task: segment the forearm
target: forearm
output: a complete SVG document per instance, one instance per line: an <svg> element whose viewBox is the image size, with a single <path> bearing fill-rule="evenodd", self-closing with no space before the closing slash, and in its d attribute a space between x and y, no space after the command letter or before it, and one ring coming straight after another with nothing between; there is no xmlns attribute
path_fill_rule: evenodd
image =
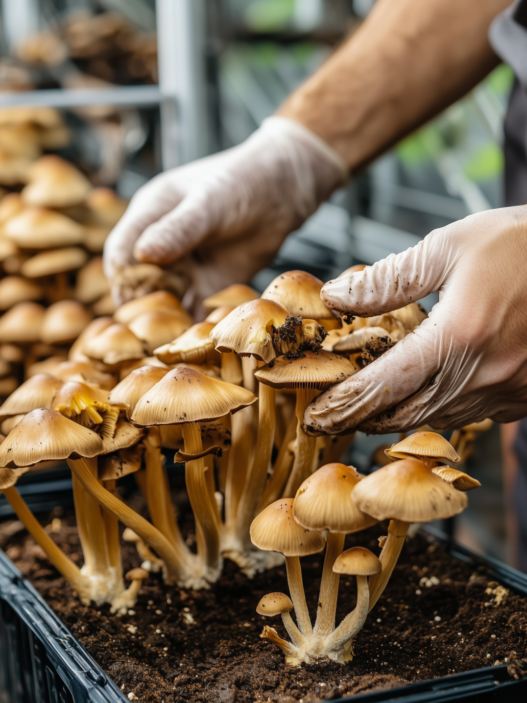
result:
<svg viewBox="0 0 527 703"><path fill-rule="evenodd" d="M352 170L360 167L469 91L497 65L498 61L487 39L488 28L493 18L510 4L510 0L379 0L361 28L336 52L320 70L292 95L278 113L301 123L320 136L344 157Z"/></svg>

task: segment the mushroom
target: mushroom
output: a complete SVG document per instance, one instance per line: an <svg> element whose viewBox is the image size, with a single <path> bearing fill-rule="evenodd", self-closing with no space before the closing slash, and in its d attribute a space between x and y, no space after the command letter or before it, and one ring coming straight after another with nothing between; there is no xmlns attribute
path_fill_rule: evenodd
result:
<svg viewBox="0 0 527 703"><path fill-rule="evenodd" d="M352 491L352 499L359 509L380 521L390 518L388 537L381 553L382 572L370 581L370 609L373 607L384 590L401 551L410 523L415 522L428 522L432 520L448 518L463 511L467 506L467 497L434 474L422 461L412 458L394 462L376 471L356 484Z"/></svg>
<svg viewBox="0 0 527 703"><path fill-rule="evenodd" d="M378 575L382 569L381 561L368 549L361 547L356 547L347 550L338 556L333 566L333 571L337 574L355 575L357 580L357 603L355 608L340 624L325 640L323 646L325 651L330 658L343 663L352 659L351 640L363 627L369 611L370 601L370 590L368 584L368 577Z"/></svg>
<svg viewBox="0 0 527 703"><path fill-rule="evenodd" d="M225 289L206 298L203 302L203 306L208 310L214 310L220 307L229 305L230 306L237 307L245 303L255 300L259 297L257 292L248 286L243 284L233 284Z"/></svg>
<svg viewBox="0 0 527 703"><path fill-rule="evenodd" d="M182 315L178 312L154 311L147 311L136 317L129 323L128 327L143 343L148 353L153 354L160 348L169 342L174 343L172 340L178 341L185 334L189 327L188 315Z"/></svg>
<svg viewBox="0 0 527 703"><path fill-rule="evenodd" d="M387 449L386 453L389 457L402 459L415 457L420 459L430 468L436 465L439 460L455 462L459 462L460 458L453 446L441 435L435 432L425 431L413 433Z"/></svg>
<svg viewBox="0 0 527 703"><path fill-rule="evenodd" d="M0 421L18 415L24 415L38 408L49 407L56 390L62 386L62 382L56 378L48 374L38 374L31 377L15 390L0 407Z"/></svg>
<svg viewBox="0 0 527 703"><path fill-rule="evenodd" d="M455 489L463 492L467 492L479 487L481 487L481 483L476 479L463 472L447 466L432 467L432 472L440 478L448 483L452 484Z"/></svg>
<svg viewBox="0 0 527 703"><path fill-rule="evenodd" d="M116 310L116 307L112 295L110 291L109 291L100 298L100 299L95 302L92 307L93 313L97 316L110 316L114 314Z"/></svg>
<svg viewBox="0 0 527 703"><path fill-rule="evenodd" d="M41 158L32 165L28 173L29 184L22 190L22 197L25 203L31 205L55 208L66 207L84 202L92 189L91 185L84 175L70 163L55 155L48 155Z"/></svg>
<svg viewBox="0 0 527 703"><path fill-rule="evenodd" d="M119 197L113 189L105 187L97 187L92 189L86 201L86 204L90 211L93 218L100 223L113 228L117 223L125 212L128 205L127 201Z"/></svg>
<svg viewBox="0 0 527 703"><path fill-rule="evenodd" d="M205 322L216 324L222 320L236 308L232 305L223 305L215 309L206 316Z"/></svg>
<svg viewBox="0 0 527 703"><path fill-rule="evenodd" d="M135 299L121 305L115 313L114 317L115 321L124 324L129 324L133 319L146 312L154 311L179 313L182 317L187 319L189 326L192 325L192 320L185 311L180 301L173 294L166 291L157 291L136 299Z"/></svg>
<svg viewBox="0 0 527 703"><path fill-rule="evenodd" d="M334 569L335 561L343 549L345 535L363 530L375 524L377 520L361 511L353 501L353 489L359 482L361 478L355 469L339 463L332 463L320 468L303 482L296 493L293 510L294 518L301 526L309 530L323 531L328 530L326 552L322 577L315 629L315 635L325 638L334 628L334 624L339 584L339 572Z"/></svg>
<svg viewBox="0 0 527 703"><path fill-rule="evenodd" d="M44 315L41 330L41 337L42 341L48 344L66 345L74 341L90 322L92 318L91 314L86 310L82 304L72 300L64 300L52 304L46 311Z"/></svg>
<svg viewBox="0 0 527 703"><path fill-rule="evenodd" d="M26 156L11 153L4 148L0 148L0 183L6 186L14 186L26 182L28 178L33 159Z"/></svg>
<svg viewBox="0 0 527 703"><path fill-rule="evenodd" d="M84 239L84 229L72 219L52 210L38 207L29 207L8 221L4 227L4 235L22 249L50 249L56 247L64 247L82 244Z"/></svg>
<svg viewBox="0 0 527 703"><path fill-rule="evenodd" d="M411 303L403 307L391 312L390 315L394 318L402 323L407 330L411 332L425 320L428 316L426 312L419 303Z"/></svg>
<svg viewBox="0 0 527 703"><path fill-rule="evenodd" d="M69 356L69 360L74 361L90 361L88 357L84 354L83 349L87 341L92 339L109 327L113 325L113 321L111 317L100 317L91 321L81 333L70 349Z"/></svg>
<svg viewBox="0 0 527 703"><path fill-rule="evenodd" d="M146 543L130 528L126 528L123 532L123 540L132 543L136 545L137 552L143 561L142 567L148 572L157 573L163 568L163 562L153 554Z"/></svg>
<svg viewBox="0 0 527 703"><path fill-rule="evenodd" d="M324 320L336 320L335 316L331 310L325 306L320 297L323 282L314 276L306 272L297 270L283 273L276 277L268 286L262 294L262 299L272 300L280 304L289 311L291 315L295 317L299 316L319 321Z"/></svg>
<svg viewBox="0 0 527 703"><path fill-rule="evenodd" d="M69 381L79 381L107 390L111 390L115 385L115 380L113 376L99 369L95 362L87 361L77 361L63 360L53 368L52 375L64 382Z"/></svg>
<svg viewBox="0 0 527 703"><path fill-rule="evenodd" d="M99 256L94 258L77 272L75 292L75 298L82 303L87 304L92 304L110 291L110 286L103 269L103 258Z"/></svg>
<svg viewBox="0 0 527 703"><path fill-rule="evenodd" d="M391 332L386 331L383 327L377 326L372 327L365 327L352 332L346 336L342 336L333 342L332 350L341 352L344 351L356 352L364 348L367 344L380 339L385 340L390 343L395 343L405 336L404 330L394 330Z"/></svg>
<svg viewBox="0 0 527 703"><path fill-rule="evenodd" d="M294 606L298 627L305 638L310 638L313 633L310 617L305 598L299 557L314 554L322 551L324 547L324 540L320 533L315 531L309 531L302 527L294 520L293 507L293 498L284 498L277 501L266 508L253 520L250 530L251 539L254 545L264 551L277 552L285 556L288 582L291 596Z"/></svg>
<svg viewBox="0 0 527 703"><path fill-rule="evenodd" d="M0 338L3 343L29 344L40 341L40 334L45 312L44 308L37 303L31 302L25 302L15 305L0 318Z"/></svg>
<svg viewBox="0 0 527 703"><path fill-rule="evenodd" d="M54 375L57 368L62 362L66 361L66 356L57 354L57 355L45 358L44 360L35 362L25 370L27 378L43 373L47 374Z"/></svg>
<svg viewBox="0 0 527 703"><path fill-rule="evenodd" d="M4 277L0 282L0 310L7 310L20 303L31 301L37 301L44 297L44 292L42 287L33 282L16 275Z"/></svg>
<svg viewBox="0 0 527 703"><path fill-rule="evenodd" d="M290 613L293 609L293 604L290 598L286 594L275 592L266 595L260 601L256 609L257 613L265 617L274 617L281 614L283 623L294 645L298 647L305 643L305 638L300 631L292 619ZM283 650L286 655L292 654L294 658L294 652L290 652L290 644L278 637L273 638L268 631L271 628L265 628L262 636L273 641Z"/></svg>
<svg viewBox="0 0 527 703"><path fill-rule="evenodd" d="M83 249L76 247L69 247L39 253L26 260L21 266L20 270L23 276L32 279L38 278L53 277L54 281L53 286L50 290L49 295L55 300L60 300L68 297L69 293L69 283L67 274L82 267L86 262L88 258L87 254Z"/></svg>
<svg viewBox="0 0 527 703"><path fill-rule="evenodd" d="M124 362L137 359L141 359L145 357L143 344L129 328L122 324L114 324L105 329L96 336L90 339L87 339L83 346L82 352L90 358L100 361L110 367L116 368Z"/></svg>
<svg viewBox="0 0 527 703"><path fill-rule="evenodd" d="M149 575L148 571L139 567L131 570L126 573L126 579L132 582L131 584L123 596L126 596L126 606L130 607L134 605L137 599L137 596L143 582Z"/></svg>
<svg viewBox="0 0 527 703"><path fill-rule="evenodd" d="M77 381L68 381L58 387L51 401L50 407L69 418L74 419L84 426L89 427L100 424L100 433L103 439L110 439L114 437L117 422L120 410L127 408L125 404L112 403L108 401L108 392Z"/></svg>
<svg viewBox="0 0 527 703"><path fill-rule="evenodd" d="M155 356L165 363L170 364L185 362L199 364L216 361L218 360L218 354L215 350L213 341L210 337L210 333L214 328L214 323L202 322L192 326L171 342L154 350Z"/></svg>

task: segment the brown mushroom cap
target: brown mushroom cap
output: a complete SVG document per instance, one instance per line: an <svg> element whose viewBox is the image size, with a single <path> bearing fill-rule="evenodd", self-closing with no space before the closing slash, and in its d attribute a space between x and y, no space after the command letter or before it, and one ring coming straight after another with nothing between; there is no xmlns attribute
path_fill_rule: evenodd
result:
<svg viewBox="0 0 527 703"><path fill-rule="evenodd" d="M179 336L168 343L154 349L154 355L165 363L172 364L183 362L199 364L211 360L218 355L214 348L214 343L210 336L211 331L214 329L214 324L209 322L202 322L193 325Z"/></svg>
<svg viewBox="0 0 527 703"><path fill-rule="evenodd" d="M77 223L68 217L49 209L34 207L29 207L8 221L4 227L4 234L19 247L29 249L49 249L55 247L64 247L83 243L84 229Z"/></svg>
<svg viewBox="0 0 527 703"><path fill-rule="evenodd" d="M225 305L215 309L207 315L204 322L209 322L215 325L222 320L235 309L235 306L229 305Z"/></svg>
<svg viewBox="0 0 527 703"><path fill-rule="evenodd" d="M206 309L211 310L224 306L230 306L237 307L245 303L255 300L259 297L257 292L249 286L242 284L234 284L210 296L203 301L203 305Z"/></svg>
<svg viewBox="0 0 527 703"><path fill-rule="evenodd" d="M335 561L333 568L334 572L340 574L363 576L371 576L381 572L383 566L377 556L368 549L363 547L355 547L347 550L340 554Z"/></svg>
<svg viewBox="0 0 527 703"><path fill-rule="evenodd" d="M170 370L168 366L154 356L150 356L142 359L125 362L119 366L119 381L124 380L129 374L138 369L147 366L165 369L166 371Z"/></svg>
<svg viewBox="0 0 527 703"><path fill-rule="evenodd" d="M145 569L139 567L131 570L126 573L125 578L128 580L139 580L141 581L148 578L149 574Z"/></svg>
<svg viewBox="0 0 527 703"><path fill-rule="evenodd" d="M143 366L131 372L131 373L112 389L109 396L109 402L124 403L128 406L127 415L131 417L140 398L153 388L168 373L168 369L152 366Z"/></svg>
<svg viewBox="0 0 527 703"><path fill-rule="evenodd" d="M124 324L129 324L133 319L146 312L157 311L179 313L189 321L189 327L193 321L183 307L180 301L172 294L166 291L157 291L133 300L131 300L119 307L115 313L114 318L117 322Z"/></svg>
<svg viewBox="0 0 527 703"><path fill-rule="evenodd" d="M236 411L255 402L257 398L244 388L215 379L187 367L180 367L170 371L138 401L131 419L138 424L145 426L202 422L215 419Z"/></svg>
<svg viewBox="0 0 527 703"><path fill-rule="evenodd" d="M463 472L447 466L440 466L438 467L432 468L432 472L440 478L453 486L457 491L467 492L475 489L481 487L481 483L476 479Z"/></svg>
<svg viewBox="0 0 527 703"><path fill-rule="evenodd" d="M0 319L0 338L5 344L10 342L19 344L32 343L40 341L40 334L45 312L43 306L33 302L24 302L16 305L4 314Z"/></svg>
<svg viewBox="0 0 527 703"><path fill-rule="evenodd" d="M334 315L330 309L325 306L320 297L323 282L307 272L297 270L283 273L276 277L268 286L262 294L261 298L276 301L289 311L291 315L315 320L334 319Z"/></svg>
<svg viewBox="0 0 527 703"><path fill-rule="evenodd" d="M94 362L88 361L74 361L64 360L57 364L53 371L54 376L64 382L71 381L80 381L92 385L100 386L106 390L112 387L115 383L112 375L100 370Z"/></svg>
<svg viewBox="0 0 527 703"><path fill-rule="evenodd" d="M28 176L29 184L22 190L22 196L25 202L29 205L57 208L69 206L84 202L90 193L92 186L83 174L70 163L55 155L47 155L35 162L29 170Z"/></svg>
<svg viewBox="0 0 527 703"><path fill-rule="evenodd" d="M64 300L53 304L46 311L43 320L41 330L41 340L48 344L65 344L70 343L75 340L91 321L92 315L85 309L83 305L75 301L69 300Z"/></svg>
<svg viewBox="0 0 527 703"><path fill-rule="evenodd" d="M53 275L70 271L80 268L86 263L88 256L85 250L75 247L66 248L42 252L35 255L24 262L21 267L21 273L28 278L36 278Z"/></svg>
<svg viewBox="0 0 527 703"><path fill-rule="evenodd" d="M380 521L385 519L392 518L406 522L428 522L432 520L448 518L463 511L467 506L466 495L456 490L433 473L423 462L416 459L405 459L388 465L376 471L358 483L353 490L352 494L355 504L363 511Z"/></svg>
<svg viewBox="0 0 527 703"><path fill-rule="evenodd" d="M299 524L307 529L321 531L326 529L338 533L352 533L366 529L377 522L374 518L360 511L353 501L352 489L360 482L361 478L354 468L340 463L331 463L320 468L303 482L296 493L293 510L295 519Z"/></svg>
<svg viewBox="0 0 527 703"><path fill-rule="evenodd" d="M27 466L22 469L15 470L8 468L0 468L0 492L6 489L14 486L17 482L19 477L30 470Z"/></svg>
<svg viewBox="0 0 527 703"><path fill-rule="evenodd" d="M391 457L403 459L412 457L441 460L456 462L460 461L460 458L452 445L441 435L435 432L429 431L423 431L410 434L406 438L387 449L386 454Z"/></svg>
<svg viewBox="0 0 527 703"><path fill-rule="evenodd" d="M347 335L341 336L333 342L332 350L341 352L346 351L355 352L361 350L368 344L381 339L393 344L401 340L404 336L404 332L397 331L389 332L378 326L373 327L366 327L353 331Z"/></svg>
<svg viewBox="0 0 527 703"><path fill-rule="evenodd" d="M72 361L87 361L88 357L83 353L84 346L88 340L90 340L97 336L106 329L113 325L113 321L111 317L101 317L95 319L90 322L71 347L69 354L69 359Z"/></svg>
<svg viewBox="0 0 527 703"><path fill-rule="evenodd" d="M137 471L141 469L144 446L140 444L133 447L100 456L98 460L98 473L100 481L114 481Z"/></svg>
<svg viewBox="0 0 527 703"><path fill-rule="evenodd" d="M143 344L134 334L129 328L121 324L113 324L95 337L86 341L83 348L83 353L89 357L101 361L110 366L114 366L126 361L143 358L145 355Z"/></svg>
<svg viewBox="0 0 527 703"><path fill-rule="evenodd" d="M122 418L117 421L114 437L103 437L103 453L108 454L132 447L139 443L145 437L145 430L134 425Z"/></svg>
<svg viewBox="0 0 527 703"><path fill-rule="evenodd" d="M26 370L26 377L29 378L39 374L49 374L56 377L56 370L58 366L66 360L66 357L62 355L55 355L31 364Z"/></svg>
<svg viewBox="0 0 527 703"><path fill-rule="evenodd" d="M98 301L93 304L92 309L95 315L108 316L113 315L116 309L116 307L112 295L110 291L109 291L101 297Z"/></svg>
<svg viewBox="0 0 527 703"><path fill-rule="evenodd" d="M257 613L260 615L268 617L273 617L280 614L287 613L293 610L293 604L290 598L285 594L276 592L265 595L260 601L256 609Z"/></svg>
<svg viewBox="0 0 527 703"><path fill-rule="evenodd" d="M356 366L350 361L344 357L320 350L316 352L309 351L303 352L303 357L290 359L284 356L280 357L273 363L258 369L255 375L258 381L277 389L288 388L311 388L323 390L334 384L342 381L356 372Z"/></svg>
<svg viewBox="0 0 527 703"><path fill-rule="evenodd" d="M294 520L293 509L293 498L283 498L273 503L266 508L253 520L250 530L251 540L256 547L265 551L279 552L287 557L300 557L320 552L324 549L325 541L319 531L310 531L302 527Z"/></svg>
<svg viewBox="0 0 527 703"><path fill-rule="evenodd" d="M101 438L94 432L68 419L59 413L49 409L36 409L25 416L16 426L0 446L0 467L13 468L31 466L43 461L52 461L63 460L68 458L93 457L101 453L103 447Z"/></svg>
<svg viewBox="0 0 527 703"><path fill-rule="evenodd" d="M33 159L29 157L12 153L0 147L0 183L7 186L20 184L26 182L28 178Z"/></svg>
<svg viewBox="0 0 527 703"><path fill-rule="evenodd" d="M0 225L3 225L23 211L25 207L20 193L9 193L3 197L0 202Z"/></svg>
<svg viewBox="0 0 527 703"><path fill-rule="evenodd" d="M75 295L76 299L82 303L89 304L96 301L109 292L110 286L105 276L103 266L103 258L99 256L94 258L78 271L76 280Z"/></svg>
<svg viewBox="0 0 527 703"><path fill-rule="evenodd" d="M272 301L257 299L239 306L214 327L210 335L217 351L224 352L235 351L241 356L254 356L258 359L268 363L276 357L272 335L275 329L283 325L289 315L288 311L279 304Z"/></svg>
<svg viewBox="0 0 527 703"><path fill-rule="evenodd" d="M33 282L16 275L7 276L0 281L0 310L7 310L15 305L19 303L31 301L36 301L42 298L44 294L43 288Z"/></svg>
<svg viewBox="0 0 527 703"><path fill-rule="evenodd" d="M404 307L391 312L390 315L400 321L408 331L412 331L425 320L428 316L425 310L417 303L411 303Z"/></svg>
<svg viewBox="0 0 527 703"><path fill-rule="evenodd" d="M92 190L87 199L86 203L96 220L108 226L113 227L120 219L126 210L128 203L123 199L119 197L115 191L110 188L104 187L97 187Z"/></svg>
<svg viewBox="0 0 527 703"><path fill-rule="evenodd" d="M188 315L177 312L155 311L150 311L141 314L133 319L128 326L134 333L144 344L149 354L154 353L154 350L183 335L189 327Z"/></svg>
<svg viewBox="0 0 527 703"><path fill-rule="evenodd" d="M13 154L33 159L38 158L41 154L38 129L34 125L27 123L20 124L0 125L0 148L5 149Z"/></svg>
<svg viewBox="0 0 527 703"><path fill-rule="evenodd" d="M56 378L48 374L39 374L30 378L15 390L6 400L0 408L0 421L12 416L19 415L24 415L35 409L50 406L53 397L57 389L62 386L62 382Z"/></svg>

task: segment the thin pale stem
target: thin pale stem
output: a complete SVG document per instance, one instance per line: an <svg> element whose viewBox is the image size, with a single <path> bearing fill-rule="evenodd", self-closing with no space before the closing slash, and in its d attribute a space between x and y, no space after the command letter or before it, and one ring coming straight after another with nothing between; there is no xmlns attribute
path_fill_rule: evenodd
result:
<svg viewBox="0 0 527 703"><path fill-rule="evenodd" d="M225 522L232 527L236 522L239 504L243 491L250 464L250 456L253 443L252 412L251 408L247 407L239 411L232 416L232 444L229 453L227 475L225 490Z"/></svg>
<svg viewBox="0 0 527 703"><path fill-rule="evenodd" d="M89 573L93 568L94 559L88 538L86 523L85 498L86 491L74 474L72 474L72 485L75 513L80 542L84 558L84 564Z"/></svg>
<svg viewBox="0 0 527 703"><path fill-rule="evenodd" d="M345 617L338 627L324 640L324 650L329 651L338 651L342 649L346 643L360 631L364 625L369 611L370 595L367 577L358 575L357 577L357 603L355 609Z"/></svg>
<svg viewBox="0 0 527 703"><path fill-rule="evenodd" d="M212 455L208 455L204 458L205 468L206 466L205 477L209 499L213 506L217 524L220 525L221 521L221 517L218 504L216 497L216 489L214 469L214 458Z"/></svg>
<svg viewBox="0 0 527 703"><path fill-rule="evenodd" d="M106 533L106 538L108 546L109 559L110 567L114 570L116 581L122 583L122 564L119 529L119 520L111 513L103 508L102 512ZM105 487L113 496L117 496L117 483L115 480L105 481Z"/></svg>
<svg viewBox="0 0 527 703"><path fill-rule="evenodd" d="M85 492L84 499L85 521L87 537L93 556L93 565L91 569L91 575L105 576L108 572L110 565L109 549L106 537L106 531L101 509L98 501L94 498L90 492ZM92 474L95 481L100 484L98 477L97 464L97 458L92 459L85 459L86 465Z"/></svg>
<svg viewBox="0 0 527 703"><path fill-rule="evenodd" d="M331 436L327 437L327 443L322 455L321 466L331 463L340 462L343 456L353 442L355 437L355 433L338 436Z"/></svg>
<svg viewBox="0 0 527 703"><path fill-rule="evenodd" d="M256 365L256 360L252 357L241 357L242 372L243 378L243 384L245 388L254 394L256 391L256 380L254 376L254 373Z"/></svg>
<svg viewBox="0 0 527 703"><path fill-rule="evenodd" d="M221 377L223 381L237 385L241 385L243 382L243 376L242 367L239 358L235 352L221 353Z"/></svg>
<svg viewBox="0 0 527 703"><path fill-rule="evenodd" d="M334 628L339 586L340 576L332 570L336 559L341 553L343 549L345 536L344 534L328 532L325 557L321 582L317 616L314 632L316 636L324 638L332 632Z"/></svg>
<svg viewBox="0 0 527 703"><path fill-rule="evenodd" d="M290 643L283 639L279 637L278 633L272 628L268 626L265 626L261 635L262 638L267 639L277 645L284 653L287 657L296 660L297 654L297 649Z"/></svg>
<svg viewBox="0 0 527 703"><path fill-rule="evenodd" d="M308 389L298 389L295 413L297 420L297 428L296 451L292 469L282 497L294 497L300 485L312 472L313 468L314 454L316 446L316 438L306 435L302 428L304 414L307 407L312 400L319 392Z"/></svg>
<svg viewBox="0 0 527 703"><path fill-rule="evenodd" d="M290 419L278 454L272 474L267 483L260 507L260 511L277 500L281 495L290 473L294 458L289 449L289 444L295 439L298 421L294 413Z"/></svg>
<svg viewBox="0 0 527 703"><path fill-rule="evenodd" d="M396 564L403 546L410 524L399 520L391 520L389 525L387 538L379 558L382 565L382 571L371 578L369 586L370 598L369 609L372 609L384 591Z"/></svg>
<svg viewBox="0 0 527 703"><path fill-rule="evenodd" d="M302 645L306 643L306 638L302 634L292 619L290 614L291 613L287 612L282 614L282 620L285 627L293 643L296 647L300 647Z"/></svg>
<svg viewBox="0 0 527 703"><path fill-rule="evenodd" d="M286 564L288 583L298 625L301 632L306 638L312 636L312 625L305 597L300 561L298 557L286 557Z"/></svg>

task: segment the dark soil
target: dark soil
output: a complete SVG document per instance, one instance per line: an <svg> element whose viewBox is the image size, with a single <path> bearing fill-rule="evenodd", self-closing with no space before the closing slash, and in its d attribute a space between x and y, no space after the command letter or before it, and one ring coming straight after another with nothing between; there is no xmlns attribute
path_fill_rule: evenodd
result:
<svg viewBox="0 0 527 703"><path fill-rule="evenodd" d="M508 662L511 674L524 671L523 660L527 655L527 599L501 590L487 576L483 567L474 568L452 558L428 536L420 534L407 542L388 588L354 642L355 660L345 665L326 662L294 668L286 666L279 649L259 637L265 623L274 625L282 637L287 637L280 623L257 615L255 609L260 597L271 591L288 591L284 568L276 568L249 581L231 562L226 562L222 580L208 591L188 591L165 587L158 575L151 575L144 585L135 608L123 616L110 615L108 607L84 607L77 601L68 585L48 563L43 552L17 523L0 524L0 544L85 648L127 695L133 693L139 701L174 703L179 702L242 703L255 701L283 703L311 703L400 685ZM72 513L40 516L44 525L60 515L61 525L54 538L77 563L82 559ZM304 581L312 614L316 609L322 559L319 555L303 560ZM338 611L338 621L355 606L355 581L343 576ZM384 532L378 527L347 539L347 546L360 544L378 552L377 538ZM131 545L123 543L125 570L141 564ZM140 499L134 498L135 507L140 508Z"/></svg>
<svg viewBox="0 0 527 703"><path fill-rule="evenodd" d="M363 368L377 359L395 345L395 342L390 341L388 337L382 337L370 342L368 342L362 350L360 355L358 358L359 365Z"/></svg>

